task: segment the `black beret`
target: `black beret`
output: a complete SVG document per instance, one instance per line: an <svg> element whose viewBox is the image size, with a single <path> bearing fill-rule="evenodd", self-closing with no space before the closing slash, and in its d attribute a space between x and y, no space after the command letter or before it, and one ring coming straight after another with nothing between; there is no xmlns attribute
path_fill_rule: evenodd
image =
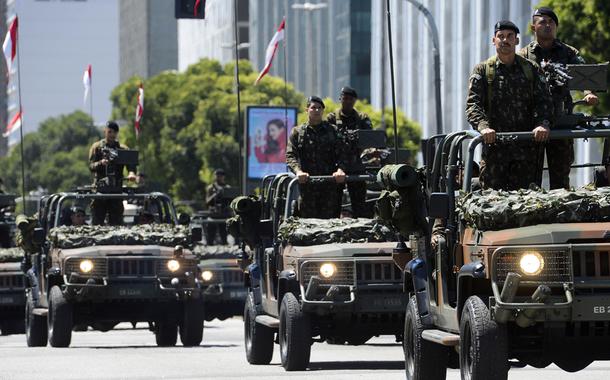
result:
<svg viewBox="0 0 610 380"><path fill-rule="evenodd" d="M73 214L77 213L81 213L86 215L85 209L79 206L73 206L70 210Z"/></svg>
<svg viewBox="0 0 610 380"><path fill-rule="evenodd" d="M307 105L312 104L310 103L314 102L318 103L322 105L322 108L325 108L325 105L321 98L317 96L310 96L307 100Z"/></svg>
<svg viewBox="0 0 610 380"><path fill-rule="evenodd" d="M557 16L551 8L545 7L541 7L537 9L535 9L535 10L532 16L532 17L545 15L551 18L555 23L557 26L559 23L558 18Z"/></svg>
<svg viewBox="0 0 610 380"><path fill-rule="evenodd" d="M219 168L215 170L214 173L216 175L225 175L225 171L222 169Z"/></svg>
<svg viewBox="0 0 610 380"><path fill-rule="evenodd" d="M520 32L517 26L512 22L508 20L504 20L497 22L494 27L494 35L499 31L509 29L507 30L512 30L517 34L521 33Z"/></svg>
<svg viewBox="0 0 610 380"><path fill-rule="evenodd" d="M106 125L106 127L113 130L118 132L119 130L119 125L114 121L108 121Z"/></svg>
<svg viewBox="0 0 610 380"><path fill-rule="evenodd" d="M358 96L356 90L348 86L346 86L341 89L341 95L348 95L358 98Z"/></svg>

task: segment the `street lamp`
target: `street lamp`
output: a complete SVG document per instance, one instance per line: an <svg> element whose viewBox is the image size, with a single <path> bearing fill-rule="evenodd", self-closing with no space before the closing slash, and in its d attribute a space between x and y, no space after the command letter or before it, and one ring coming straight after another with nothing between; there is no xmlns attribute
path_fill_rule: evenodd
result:
<svg viewBox="0 0 610 380"><path fill-rule="evenodd" d="M306 87L308 94L306 95L313 95L315 90L317 91L318 76L317 69L317 46L314 50L312 36L312 29L311 25L312 21L311 13L317 10L320 10L328 7L328 3L313 3L308 2L300 4L293 4L291 9L296 10L305 11L307 16L306 23L306 30L307 48L308 54L311 54L312 58L312 63L306 72L308 73ZM314 80L316 85L314 87Z"/></svg>

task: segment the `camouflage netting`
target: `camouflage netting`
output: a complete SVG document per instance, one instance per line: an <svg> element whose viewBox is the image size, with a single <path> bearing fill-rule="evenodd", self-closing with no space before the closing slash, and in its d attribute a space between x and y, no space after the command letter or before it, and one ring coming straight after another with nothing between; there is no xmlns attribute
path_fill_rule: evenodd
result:
<svg viewBox="0 0 610 380"><path fill-rule="evenodd" d="M197 257L199 259L234 259L240 257L242 251L240 247L236 245L206 245L198 244L193 248L193 252Z"/></svg>
<svg viewBox="0 0 610 380"><path fill-rule="evenodd" d="M191 241L190 232L188 228L184 226L175 226L167 224L151 224L149 225L140 225L128 227L116 226L62 226L51 229L50 236L54 246L61 248L77 248L98 245L157 245L171 247L178 245L182 245L186 247L190 246Z"/></svg>
<svg viewBox="0 0 610 380"><path fill-rule="evenodd" d="M13 262L19 262L23 259L24 253L24 251L20 248L0 248L0 263Z"/></svg>
<svg viewBox="0 0 610 380"><path fill-rule="evenodd" d="M333 219L297 218L292 217L280 225L278 233L280 239L285 243L297 246L306 246L322 244L337 243L380 242L396 241L396 232L389 226L379 219L373 219L361 218L355 219L351 218Z"/></svg>
<svg viewBox="0 0 610 380"><path fill-rule="evenodd" d="M488 190L476 191L459 198L458 203L461 218L470 226L483 230L496 230L542 224L580 222L599 222L610 221L610 188L602 188L586 187L575 190L558 189L549 191L537 190L504 191Z"/></svg>

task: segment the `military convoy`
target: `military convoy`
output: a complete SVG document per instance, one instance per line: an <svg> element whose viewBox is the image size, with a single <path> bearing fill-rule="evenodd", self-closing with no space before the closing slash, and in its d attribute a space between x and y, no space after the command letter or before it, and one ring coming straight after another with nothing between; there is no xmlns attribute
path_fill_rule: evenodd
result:
<svg viewBox="0 0 610 380"><path fill-rule="evenodd" d="M28 346L45 346L49 342L52 347L65 347L70 345L72 329L87 326L107 332L120 322L148 322L159 346L172 346L176 344L178 332L184 346L198 346L202 340L204 311L200 288L201 281L196 259L189 249L191 242L201 240L201 230L179 226L170 197L161 193L140 193L133 189L124 188L123 194L102 194L86 190L53 194L42 199L37 219L31 222L40 226L33 229L31 239L40 247L40 251L30 256L32 267L28 272L28 286L26 290L26 335ZM148 209L154 217L154 224L117 226L62 226L62 210L74 206L85 207L94 199L137 203ZM183 224L188 224L188 218L182 218Z"/></svg>

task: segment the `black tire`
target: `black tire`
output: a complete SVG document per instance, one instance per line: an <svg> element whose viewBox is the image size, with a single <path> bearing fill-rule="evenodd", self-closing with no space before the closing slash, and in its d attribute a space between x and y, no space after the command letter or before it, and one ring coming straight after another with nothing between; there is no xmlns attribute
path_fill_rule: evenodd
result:
<svg viewBox="0 0 610 380"><path fill-rule="evenodd" d="M53 286L49 293L49 307L47 319L49 344L53 347L66 347L70 346L73 324L73 310L72 306L65 298L59 286Z"/></svg>
<svg viewBox="0 0 610 380"><path fill-rule="evenodd" d="M311 325L309 315L303 312L301 305L292 293L287 293L283 298L281 303L280 310L279 338L281 362L286 371L296 371L305 370L309 364L310 358L312 340L311 333Z"/></svg>
<svg viewBox="0 0 610 380"><path fill-rule="evenodd" d="M178 328L176 324L171 322L159 322L157 324L155 333L156 343L160 347L172 347L176 345L178 332L177 333Z"/></svg>
<svg viewBox="0 0 610 380"><path fill-rule="evenodd" d="M412 296L408 302L405 318L403 346L405 358L405 366L406 376L408 380L446 380L447 366L449 352L448 348L425 340L421 337L424 327L418 312L415 296Z"/></svg>
<svg viewBox="0 0 610 380"><path fill-rule="evenodd" d="M255 365L266 365L270 363L272 359L274 347L274 330L266 326L256 323L255 319L257 315L253 295L250 291L244 307L244 336L246 356L248 363Z"/></svg>
<svg viewBox="0 0 610 380"><path fill-rule="evenodd" d="M460 365L462 380L506 380L508 376L509 365L508 360L508 344L505 326L497 323L491 319L489 308L485 304L479 296L472 296L467 299L463 309L460 325Z"/></svg>
<svg viewBox="0 0 610 380"><path fill-rule="evenodd" d="M179 328L180 339L184 347L188 347L199 346L203 338L204 322L204 307L202 299L192 299L185 302L184 309L184 314L182 322Z"/></svg>
<svg viewBox="0 0 610 380"><path fill-rule="evenodd" d="M47 320L45 317L34 315L33 312L35 306L30 292L27 292L26 299L25 322L27 347L45 347L47 344L48 331L47 330Z"/></svg>
<svg viewBox="0 0 610 380"><path fill-rule="evenodd" d="M592 360L586 359L563 359L561 360L555 360L555 364L560 368L565 371L570 373L577 372L584 369L593 362Z"/></svg>

